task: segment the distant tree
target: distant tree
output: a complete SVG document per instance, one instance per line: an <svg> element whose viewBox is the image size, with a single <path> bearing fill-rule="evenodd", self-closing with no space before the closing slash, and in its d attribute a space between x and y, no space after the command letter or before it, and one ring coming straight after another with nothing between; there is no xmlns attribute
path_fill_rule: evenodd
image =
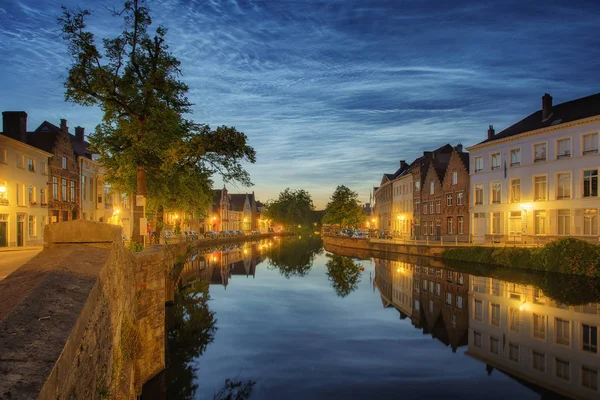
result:
<svg viewBox="0 0 600 400"><path fill-rule="evenodd" d="M345 297L358 288L358 283L360 282L361 270L361 266L355 262L352 258L333 254L327 254L328 260L326 264L328 278L334 290L339 297Z"/></svg>
<svg viewBox="0 0 600 400"><path fill-rule="evenodd" d="M271 200L266 203L266 210L263 214L266 218L271 219L277 223L283 224L289 230L296 230L298 226L306 228L313 223L313 215L314 205L311 197L309 193L303 189L293 190L286 188L279 196L276 200Z"/></svg>
<svg viewBox="0 0 600 400"><path fill-rule="evenodd" d="M87 10L70 11L63 7L63 15L58 19L62 27L62 36L69 44L68 49L72 62L64 83L66 100L85 106L99 106L104 114L102 122L90 137L94 150L100 154L100 163L105 167L107 180L118 191L147 196L150 204L157 208L159 218L164 206L192 210L205 208L209 200L208 193L212 185L211 174L221 173L225 181L236 180L244 184L250 184L249 176L239 163L243 160L255 162L255 152L247 143L247 137L233 128L221 127L213 131L207 126L187 120L182 115L191 112L192 105L187 98L188 86L178 79L181 74L180 63L169 50L166 41L166 27L158 26L153 34L148 32L153 20L144 0L125 1L122 10L112 10L113 16L124 19L124 30L116 37L103 39L103 52L97 47L94 34L86 30L86 19L91 13ZM139 234L140 206L134 209L134 232Z"/></svg>
<svg viewBox="0 0 600 400"><path fill-rule="evenodd" d="M357 226L364 220L365 216L364 212L358 200L358 194L347 187L343 185L339 185L332 195L329 202L326 207L325 214L323 218L323 222L329 224L339 224L341 228L348 226Z"/></svg>

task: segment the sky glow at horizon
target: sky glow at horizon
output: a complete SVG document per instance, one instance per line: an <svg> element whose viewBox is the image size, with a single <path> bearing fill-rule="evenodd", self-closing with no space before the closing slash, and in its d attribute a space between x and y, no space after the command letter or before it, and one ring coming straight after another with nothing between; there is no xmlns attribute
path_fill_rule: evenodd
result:
<svg viewBox="0 0 600 400"><path fill-rule="evenodd" d="M250 188L228 185L230 192L254 191L261 202L275 197L287 187L309 191L318 208L323 208L336 186L342 183L359 193L361 202L368 202L370 188L378 186L383 173L394 173L401 159L410 162L424 152L448 143L469 146L485 139L488 125L493 124L498 132L540 108L543 93L551 93L555 104L600 92L600 34L600 4L595 1L473 1L378 1L338 0L328 1L168 0L148 2L155 22L167 26L170 49L182 63L183 79L190 87L189 97L195 105L191 119L214 126L228 125L246 133L257 152L257 164L246 166L256 186ZM72 9L80 6L94 11L88 25L98 38L116 34L122 21L111 17L105 7L120 7L121 1L58 1L10 0L0 5L0 111L19 110L27 111L30 131L46 120L57 125L62 117L68 120L71 131L79 124L91 132L102 117L98 107L85 108L64 102L63 80L70 62L56 19L63 4Z"/></svg>

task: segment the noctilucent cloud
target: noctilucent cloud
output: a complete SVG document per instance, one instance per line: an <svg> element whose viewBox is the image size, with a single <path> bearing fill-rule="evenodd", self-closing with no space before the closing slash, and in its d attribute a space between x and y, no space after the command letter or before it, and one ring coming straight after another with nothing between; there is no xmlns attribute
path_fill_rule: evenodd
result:
<svg viewBox="0 0 600 400"><path fill-rule="evenodd" d="M246 166L256 186L250 188L228 185L231 192L255 191L260 200L274 198L286 187L309 190L318 208L324 207L336 186L342 183L359 193L361 201L368 202L371 187L378 185L383 173L394 173L401 159L411 161L423 152L448 143L470 146L484 139L489 123L499 131L540 108L542 95L548 91L554 98L554 104L600 92L600 4L597 0L541 1L503 0L446 1L410 0L369 1L359 0L167 0L149 2L154 20L170 29L167 38L170 48L182 63L183 79L190 87L189 97L195 104L192 118L197 122L233 126L246 133L257 152L257 164ZM121 20L111 17L107 10L123 3L113 0L89 2L81 0L8 0L0 3L0 110L26 110L31 131L45 120L56 123L62 118L91 132L101 119L101 111L96 107L85 108L64 102L63 82L70 60L56 20L61 12L60 6L89 8L94 12L88 23L99 39L119 32Z"/></svg>

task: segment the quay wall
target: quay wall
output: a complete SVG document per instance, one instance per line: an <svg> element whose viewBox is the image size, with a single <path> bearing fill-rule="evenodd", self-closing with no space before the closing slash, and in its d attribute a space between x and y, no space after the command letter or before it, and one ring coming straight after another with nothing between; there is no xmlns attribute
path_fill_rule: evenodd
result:
<svg viewBox="0 0 600 400"><path fill-rule="evenodd" d="M444 251L453 248L464 248L464 246L456 246L446 245L442 246L434 244L427 245L417 244L405 244L396 242L392 242L388 240L351 238L332 236L323 236L324 246L336 246L344 248L351 248L369 251L404 254L416 256L421 256L441 258Z"/></svg>
<svg viewBox="0 0 600 400"><path fill-rule="evenodd" d="M131 399L140 394L143 384L165 368L165 304L173 299L177 265L196 249L257 239L271 234L150 246L140 252L132 253L123 246L120 227L92 221L79 220L52 224L46 227L44 250L0 283L0 398L15 399Z"/></svg>

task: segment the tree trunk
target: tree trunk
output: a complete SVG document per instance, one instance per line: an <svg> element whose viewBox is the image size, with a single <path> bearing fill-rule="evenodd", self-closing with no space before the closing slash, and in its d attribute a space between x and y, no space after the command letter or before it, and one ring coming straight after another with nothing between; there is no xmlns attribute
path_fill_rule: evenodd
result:
<svg viewBox="0 0 600 400"><path fill-rule="evenodd" d="M133 200L133 225L132 223L133 230L131 240L139 243L143 243L142 235L140 232L140 224L141 220L144 216L144 206L137 206L137 196L146 196L146 176L145 169L143 165L137 165L136 186L136 195Z"/></svg>
<svg viewBox="0 0 600 400"><path fill-rule="evenodd" d="M156 237L160 240L162 229L164 225L164 209L162 205L159 205L157 209L156 218L156 230L155 228Z"/></svg>

